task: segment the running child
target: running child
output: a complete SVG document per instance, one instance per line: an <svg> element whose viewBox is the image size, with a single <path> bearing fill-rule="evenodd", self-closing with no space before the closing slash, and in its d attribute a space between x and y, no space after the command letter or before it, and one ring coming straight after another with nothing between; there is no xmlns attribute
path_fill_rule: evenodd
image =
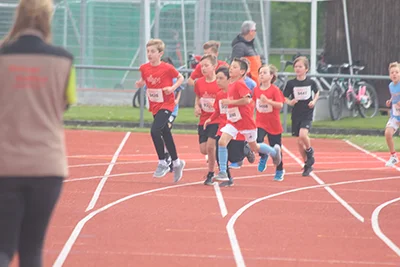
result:
<svg viewBox="0 0 400 267"><path fill-rule="evenodd" d="M219 126L220 118L216 117L205 126L204 127L204 122L209 119L215 110L214 105L217 95L220 90L217 84L216 79L215 69L217 65L217 60L215 56L207 54L201 58L200 63L202 74L205 75L195 81L194 91L196 95L194 108L195 112L195 115L200 117L198 125L198 133L199 137L200 151L203 155L207 155L208 171L206 179L211 179L214 175L216 148L216 144L215 140L217 131Z"/></svg>
<svg viewBox="0 0 400 267"><path fill-rule="evenodd" d="M309 60L305 57L301 56L296 58L293 64L296 75L296 78L288 81L284 90L285 101L288 105L293 106L291 118L292 122L292 135L298 137L298 148L304 162L305 162L302 175L305 176L309 176L313 169L313 166L315 162L314 155L314 151L311 145L309 134L312 125L314 108L319 96L319 91L315 81L306 76L309 69Z"/></svg>
<svg viewBox="0 0 400 267"><path fill-rule="evenodd" d="M159 178L165 176L169 171L169 166L165 158L164 143L167 148L173 162L174 182L178 182L182 177L185 161L179 159L177 153L173 137L172 138L171 130L168 126L168 120L175 106L175 98L173 93L182 83L184 79L182 75L171 65L161 61L165 46L162 40L158 39L152 39L146 44L147 55L149 62L140 66L141 79L135 83L137 88L147 85L147 94L150 106L149 110L152 112L154 119L151 129L151 135L159 160L158 166L153 176ZM176 84L173 84L173 78L177 78Z"/></svg>
<svg viewBox="0 0 400 267"><path fill-rule="evenodd" d="M232 139L235 139L238 133L243 134L250 147L253 152L267 154L271 155L276 166L280 164L281 160L281 150L279 145L275 145L273 148L264 143L257 144L257 128L253 116L254 111L252 108L251 90L245 85L243 78L247 71L248 65L242 60L235 58L232 62L229 69L230 79L230 83L228 89L228 98L221 101L222 105L228 105L227 118L227 123L221 130L222 134L218 144L218 155L220 163L220 172L213 178L220 181L229 181L229 178L227 174L227 167L228 155L227 146Z"/></svg>
<svg viewBox="0 0 400 267"><path fill-rule="evenodd" d="M220 45L220 42L212 40L211 40L203 44L204 55L212 55L218 58L219 49ZM198 63L195 69L191 74L188 80L188 85L193 86L196 79L200 78L204 75L203 74L201 70L201 65L199 64ZM220 67L221 66L230 66L224 61L218 60L217 63L216 69Z"/></svg>
<svg viewBox="0 0 400 267"><path fill-rule="evenodd" d="M391 108L390 117L387 123L385 131L385 136L387 145L390 153L390 157L386 164L387 167L391 167L395 165L399 162L394 145L393 136L399 127L400 121L400 65L397 61L389 64L389 74L391 81L389 85L389 89L391 97L390 99L386 101L386 106Z"/></svg>
<svg viewBox="0 0 400 267"><path fill-rule="evenodd" d="M282 135L283 129L280 118L280 111L285 101L281 91L274 83L276 79L277 71L276 67L272 65L262 65L259 70L259 81L260 85L254 88L253 100L256 106L257 143L260 143L264 141L265 136L267 136L270 147L276 145L282 146ZM284 177L283 161L276 167L276 169L274 180L279 181L283 181ZM258 166L258 171L261 172L265 171L267 167L268 154L260 154L261 157Z"/></svg>
<svg viewBox="0 0 400 267"><path fill-rule="evenodd" d="M226 125L226 121L227 105L224 105L220 102L224 99L228 99L227 98L228 89L230 76L229 75L229 67L223 66L218 68L216 72L216 77L217 83L220 89L221 89L218 93L215 100L214 105L215 110L211 117L205 121L204 126L205 128L214 118L220 117L220 121L216 139L216 148L217 162L220 166L218 155L218 142L222 134L221 129ZM239 133L236 138L231 140L227 146L228 152L228 161L232 163L243 162L245 155L244 149L245 145L245 139L243 135ZM230 169L232 168L232 164L227 168L227 173L229 180L221 183L220 186L233 186L233 179L230 173ZM213 185L212 177L206 179L204 183L206 185Z"/></svg>

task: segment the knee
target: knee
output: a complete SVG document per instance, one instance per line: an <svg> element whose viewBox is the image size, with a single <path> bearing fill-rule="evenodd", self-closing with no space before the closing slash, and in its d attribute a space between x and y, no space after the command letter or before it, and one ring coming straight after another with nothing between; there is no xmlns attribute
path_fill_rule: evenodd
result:
<svg viewBox="0 0 400 267"><path fill-rule="evenodd" d="M227 142L221 138L218 142L218 146L225 147L227 146Z"/></svg>
<svg viewBox="0 0 400 267"><path fill-rule="evenodd" d="M388 128L385 129L385 135L386 139L391 138L393 137L394 131L393 129L388 127Z"/></svg>
<svg viewBox="0 0 400 267"><path fill-rule="evenodd" d="M210 154L214 154L215 152L215 142L208 142L207 145L207 153Z"/></svg>

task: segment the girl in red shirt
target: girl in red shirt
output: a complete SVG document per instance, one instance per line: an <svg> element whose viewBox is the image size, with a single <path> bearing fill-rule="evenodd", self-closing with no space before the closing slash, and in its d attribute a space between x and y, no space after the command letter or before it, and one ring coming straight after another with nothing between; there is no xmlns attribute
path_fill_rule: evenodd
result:
<svg viewBox="0 0 400 267"><path fill-rule="evenodd" d="M273 84L276 79L277 71L276 67L272 65L263 65L259 70L259 79L260 85L254 88L253 100L255 104L256 108L257 141L257 143L264 142L265 135L268 137L268 141L271 146L277 145L282 146L282 134L283 130L280 118L280 111L285 100L282 93L278 87ZM283 181L284 177L283 163L282 161L276 168L274 180L279 181ZM261 157L258 166L258 171L263 172L267 167L267 163L268 155L260 153Z"/></svg>
<svg viewBox="0 0 400 267"><path fill-rule="evenodd" d="M200 152L208 157L208 171L206 180L211 179L214 175L214 171L216 158L216 144L215 140L220 121L220 117L215 117L204 127L204 122L209 119L215 110L214 106L217 94L220 90L217 84L216 79L215 69L217 65L217 60L215 56L209 55L204 55L200 61L201 69L203 76L195 81L194 91L196 95L194 108L195 112L195 115L199 117L198 130L200 148Z"/></svg>
<svg viewBox="0 0 400 267"><path fill-rule="evenodd" d="M228 89L228 99L221 100L221 104L228 105L227 118L227 124L221 129L222 135L219 141L218 154L220 162L220 171L218 175L214 176L214 179L221 181L229 181L229 177L227 175L227 164L228 155L227 146L230 141L236 137L238 133L243 134L252 151L271 155L276 166L280 164L281 160L281 150L279 144L272 147L264 143L257 144L257 128L253 117L254 111L251 102L251 92L242 78L246 74L248 66L243 60L235 58L232 62L229 69L230 79L230 83Z"/></svg>

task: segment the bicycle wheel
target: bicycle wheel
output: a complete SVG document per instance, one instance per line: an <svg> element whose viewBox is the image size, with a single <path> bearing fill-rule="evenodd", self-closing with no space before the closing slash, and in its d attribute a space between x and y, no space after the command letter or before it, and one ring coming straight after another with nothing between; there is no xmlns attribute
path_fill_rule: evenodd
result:
<svg viewBox="0 0 400 267"><path fill-rule="evenodd" d="M374 87L371 85L365 82L361 82L356 85L360 88L363 86L366 86L365 95L361 97L360 101L357 105L358 110L362 118L371 118L375 116L378 112L379 105L377 93Z"/></svg>
<svg viewBox="0 0 400 267"><path fill-rule="evenodd" d="M133 107L138 108L136 107L140 107L140 98L141 92L144 90L141 88L139 88L136 92L133 97L132 102ZM144 106L146 106L147 98L146 100L146 96L145 94L144 101Z"/></svg>
<svg viewBox="0 0 400 267"><path fill-rule="evenodd" d="M333 84L329 92L329 107L330 115L332 120L337 120L341 119L343 108L342 90L341 89L338 84Z"/></svg>

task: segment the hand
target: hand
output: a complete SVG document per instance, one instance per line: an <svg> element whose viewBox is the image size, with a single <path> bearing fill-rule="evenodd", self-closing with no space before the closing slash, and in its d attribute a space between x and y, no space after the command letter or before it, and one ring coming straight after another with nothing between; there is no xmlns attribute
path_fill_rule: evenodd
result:
<svg viewBox="0 0 400 267"><path fill-rule="evenodd" d="M205 130L208 124L208 122L209 124L211 120L209 119L208 119L204 122L203 129Z"/></svg>
<svg viewBox="0 0 400 267"><path fill-rule="evenodd" d="M390 99L386 101L386 106L389 107L391 106L391 99Z"/></svg>
<svg viewBox="0 0 400 267"><path fill-rule="evenodd" d="M164 87L163 90L165 93L166 94L168 95L174 92L174 89L171 87Z"/></svg>
<svg viewBox="0 0 400 267"><path fill-rule="evenodd" d="M175 101L175 105L178 105L179 104L179 100L177 99L175 99L174 103Z"/></svg>
<svg viewBox="0 0 400 267"><path fill-rule="evenodd" d="M261 95L260 98L261 102L263 103L270 104L271 100L266 97L265 95Z"/></svg>
<svg viewBox="0 0 400 267"><path fill-rule="evenodd" d="M232 102L228 99L222 99L221 102L221 104L226 105L228 105Z"/></svg>
<svg viewBox="0 0 400 267"><path fill-rule="evenodd" d="M314 101L310 101L308 105L310 107L308 108L313 108L315 105L315 101L313 100Z"/></svg>
<svg viewBox="0 0 400 267"><path fill-rule="evenodd" d="M201 111L200 107L196 105L195 108L195 116L198 117L201 115Z"/></svg>
<svg viewBox="0 0 400 267"><path fill-rule="evenodd" d="M142 79L138 80L140 81L136 81L135 86L136 84L136 88L140 88L144 86L145 84L144 80Z"/></svg>
<svg viewBox="0 0 400 267"><path fill-rule="evenodd" d="M291 106L293 106L299 101L295 99L291 99L293 100L290 100L288 104Z"/></svg>

